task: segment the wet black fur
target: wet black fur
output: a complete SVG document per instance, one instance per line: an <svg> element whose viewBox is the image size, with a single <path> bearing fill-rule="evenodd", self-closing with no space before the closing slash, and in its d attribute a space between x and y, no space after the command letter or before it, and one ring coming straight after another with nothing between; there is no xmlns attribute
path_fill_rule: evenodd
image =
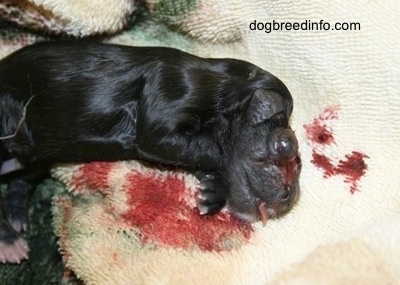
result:
<svg viewBox="0 0 400 285"><path fill-rule="evenodd" d="M249 122L248 107L256 90L261 89L273 92L283 101L283 110L278 110L273 126L267 128L288 127L288 120L293 107L292 97L282 82L271 74L248 62L231 59L204 59L175 49L156 47L133 47L101 44L93 42L64 41L39 43L22 49L0 61L0 138L15 132L26 108L26 116L15 138L0 140L0 162L10 158L18 158L26 167L25 171L12 175L9 192L13 192L12 181L26 181L31 188L54 163L67 162L112 161L137 159L181 167L197 175L204 184L203 200L199 202L204 213L213 213L221 208L229 195L231 170L230 164L235 156L238 142L243 141L242 136L253 128ZM0 224L0 240L7 241L7 237L14 234Z"/></svg>

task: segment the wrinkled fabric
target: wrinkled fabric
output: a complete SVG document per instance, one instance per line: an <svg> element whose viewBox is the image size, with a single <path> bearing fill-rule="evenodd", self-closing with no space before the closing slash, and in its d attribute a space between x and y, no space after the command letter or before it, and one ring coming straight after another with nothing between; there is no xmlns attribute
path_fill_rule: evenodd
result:
<svg viewBox="0 0 400 285"><path fill-rule="evenodd" d="M294 97L294 110L291 123L298 137L303 166L300 178L301 196L298 205L283 219L268 222L264 228L257 222L249 239L230 249L218 253L207 251L144 245L138 242L135 232L119 232L117 228L118 215L104 215L105 206L110 205L98 192L86 191L58 196L54 205L54 224L67 265L87 284L181 284L284 284L353 284L400 283L399 221L400 189L398 142L400 138L400 98L398 94L400 73L399 5L395 0L382 3L360 0L347 3L337 0L326 2L313 1L305 3L290 1L210 1L176 1L172 4L162 1L147 1L148 8L152 16L151 22L139 25L108 40L112 42L135 45L164 45L176 47L202 56L217 57L233 57L248 60L278 76L288 87ZM349 21L360 22L360 31L279 31L251 30L249 24L255 20L263 23L274 20L284 22L323 21L331 23ZM77 166L55 168L53 176L67 182L74 175ZM116 182L112 188L115 206L124 205L124 190ZM315 130L324 129L332 136L333 140L324 141L322 135L307 133L311 126ZM116 170L113 175L120 178L123 173ZM73 26L83 31L78 20Z"/></svg>

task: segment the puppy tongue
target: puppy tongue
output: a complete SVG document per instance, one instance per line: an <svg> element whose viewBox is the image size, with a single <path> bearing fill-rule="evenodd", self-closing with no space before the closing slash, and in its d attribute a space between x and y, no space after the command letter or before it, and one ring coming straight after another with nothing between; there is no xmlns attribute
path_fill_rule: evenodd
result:
<svg viewBox="0 0 400 285"><path fill-rule="evenodd" d="M294 160L286 163L286 164L279 167L283 175L283 183L285 187L293 183L295 171L296 171L296 167L297 165L296 160Z"/></svg>
<svg viewBox="0 0 400 285"><path fill-rule="evenodd" d="M260 213L261 221L264 227L266 225L268 218L268 214L266 206L266 203L264 202L262 202L258 207Z"/></svg>

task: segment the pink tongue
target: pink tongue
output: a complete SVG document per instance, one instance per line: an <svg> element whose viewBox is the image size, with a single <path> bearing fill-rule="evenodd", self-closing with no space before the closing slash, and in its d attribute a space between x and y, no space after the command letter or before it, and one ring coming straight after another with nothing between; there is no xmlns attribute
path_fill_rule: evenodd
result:
<svg viewBox="0 0 400 285"><path fill-rule="evenodd" d="M295 170L296 166L296 161L294 160L292 161L287 163L286 165L279 167L283 175L283 179L284 179L283 183L286 188L288 185L293 183Z"/></svg>
<svg viewBox="0 0 400 285"><path fill-rule="evenodd" d="M258 207L260 213L261 221L264 227L266 225L268 218L268 214L266 206L266 203L264 202L262 202Z"/></svg>

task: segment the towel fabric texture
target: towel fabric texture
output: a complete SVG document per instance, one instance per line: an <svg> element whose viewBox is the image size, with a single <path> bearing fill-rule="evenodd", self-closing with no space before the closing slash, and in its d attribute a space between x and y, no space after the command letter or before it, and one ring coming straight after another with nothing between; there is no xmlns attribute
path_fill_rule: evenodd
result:
<svg viewBox="0 0 400 285"><path fill-rule="evenodd" d="M190 175L177 171L158 170L137 162L93 163L85 165L60 166L53 169L53 176L65 183L66 189L53 200L54 227L66 265L86 284L351 284L400 284L400 160L398 143L400 139L400 73L399 2L394 0L381 3L365 0L346 2L340 0L299 2L286 0L275 1L259 0L246 1L232 0L141 1L139 5L133 1L63 1L59 0L15 1L9 0L0 5L1 16L5 6L21 9L20 3L29 3L30 11L18 16L18 20L27 23L33 19L46 19L38 29L80 36L122 30L119 34L105 39L110 42L134 45L162 45L175 47L205 57L234 57L250 61L279 77L289 87L294 99L294 110L291 122L299 141L303 167L300 178L301 196L298 204L284 219L270 220L264 228L260 223L248 225L235 220L226 212L205 220L196 214L193 202L198 182ZM298 23L316 22L329 30L267 30L272 21ZM147 11L147 18L122 31L127 19L140 4ZM360 30L334 30L336 22L358 22ZM1 56L8 52L0 47Z"/></svg>

